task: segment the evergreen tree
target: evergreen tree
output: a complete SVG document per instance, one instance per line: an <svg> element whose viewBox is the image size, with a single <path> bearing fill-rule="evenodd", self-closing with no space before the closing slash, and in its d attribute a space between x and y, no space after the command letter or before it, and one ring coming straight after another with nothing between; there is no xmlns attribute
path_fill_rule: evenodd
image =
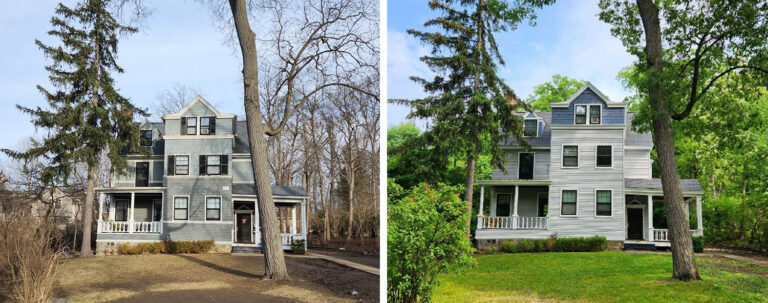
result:
<svg viewBox="0 0 768 303"><path fill-rule="evenodd" d="M60 3L51 22L53 29L47 33L61 40L61 46L44 45L40 40L34 41L53 62L45 68L50 74L49 78L55 90L50 90L38 85L38 89L48 101L50 109L33 108L17 105L19 110L32 116L33 125L49 130L42 142L34 142L31 148L25 151L2 150L7 154L18 159L30 159L42 156L49 160L49 165L42 174L44 183L66 182L77 163L85 163L88 169L86 200L84 204L82 249L81 257L91 256L91 230L94 199L95 176L98 170L99 157L105 154L111 162L114 172L124 173L126 164L120 153L130 148L146 154L145 150L139 147L139 137L138 126L132 123L134 114L146 116L145 111L136 107L115 89L111 72L124 72L116 63L118 35L124 33L134 33L138 29L120 24L108 10L110 0L85 0L70 8Z"/></svg>
<svg viewBox="0 0 768 303"><path fill-rule="evenodd" d="M504 64L493 33L514 29L523 20L535 18L534 10L555 1L535 0L509 2L502 0L431 0L428 7L442 15L426 22L424 26L437 28L432 33L412 29L407 32L432 46L431 54L421 58L436 75L431 81L416 76L410 78L421 85L430 96L413 100L393 100L398 103L410 105L413 110L409 117L417 117L430 119L431 128L423 134L436 151L436 161L445 160L443 155L457 154L466 155L467 163L464 200L468 203L468 211L471 216L474 179L477 160L480 154L490 154L492 165L502 166L504 154L498 143L512 136L527 146L522 137L522 119L514 114L523 104L497 74L497 67Z"/></svg>

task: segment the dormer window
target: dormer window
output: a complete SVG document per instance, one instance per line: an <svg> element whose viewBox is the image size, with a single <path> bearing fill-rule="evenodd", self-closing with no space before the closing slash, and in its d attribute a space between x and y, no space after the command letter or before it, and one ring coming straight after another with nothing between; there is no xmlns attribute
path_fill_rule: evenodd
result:
<svg viewBox="0 0 768 303"><path fill-rule="evenodd" d="M601 106L599 105L591 105L590 107L589 105L589 110L590 124L601 124Z"/></svg>
<svg viewBox="0 0 768 303"><path fill-rule="evenodd" d="M536 119L527 119L524 121L524 125L523 136L528 137L537 137L538 133L538 120Z"/></svg>
<svg viewBox="0 0 768 303"><path fill-rule="evenodd" d="M181 131L182 135L196 135L197 133L197 117L182 117L181 120Z"/></svg>
<svg viewBox="0 0 768 303"><path fill-rule="evenodd" d="M140 146L142 146L147 147L152 146L152 130L140 130Z"/></svg>
<svg viewBox="0 0 768 303"><path fill-rule="evenodd" d="M211 135L215 134L215 126L216 118L214 117L201 117L200 120L200 134L203 135Z"/></svg>
<svg viewBox="0 0 768 303"><path fill-rule="evenodd" d="M585 105L576 105L575 108L575 124L586 124L587 118L587 106Z"/></svg>

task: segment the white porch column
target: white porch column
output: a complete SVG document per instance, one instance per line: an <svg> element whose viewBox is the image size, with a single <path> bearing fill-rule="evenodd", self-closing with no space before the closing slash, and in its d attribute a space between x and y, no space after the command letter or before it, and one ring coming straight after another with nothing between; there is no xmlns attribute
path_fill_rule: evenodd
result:
<svg viewBox="0 0 768 303"><path fill-rule="evenodd" d="M518 214L518 206L519 190L519 186L515 184L514 204L514 208L512 221L513 225L512 228L515 229L517 228Z"/></svg>
<svg viewBox="0 0 768 303"><path fill-rule="evenodd" d="M477 229L481 229L482 228L483 214L484 191L484 187L482 185L480 188L480 199L478 212L477 225Z"/></svg>
<svg viewBox="0 0 768 303"><path fill-rule="evenodd" d="M135 192L131 192L130 208L129 217L129 233L133 233L134 231L134 214L135 196Z"/></svg>
<svg viewBox="0 0 768 303"><path fill-rule="evenodd" d="M163 229L163 221L165 220L164 216L165 200L165 196L164 192L162 193L161 194L161 207L160 214L159 231L162 235Z"/></svg>
<svg viewBox="0 0 768 303"><path fill-rule="evenodd" d="M652 241L654 240L653 229L653 198L652 194L647 196L648 202L648 241Z"/></svg>
<svg viewBox="0 0 768 303"><path fill-rule="evenodd" d="M301 229L302 239L306 240L305 241L304 243L305 245L305 251L307 248L308 243L307 238L307 234L306 205L306 198L304 198L303 200L302 198L301 211Z"/></svg>
<svg viewBox="0 0 768 303"><path fill-rule="evenodd" d="M102 231L102 221L103 221L102 217L103 209L103 205L105 198L106 194L102 193L99 193L98 204L99 202L99 208L97 220L97 233L101 233Z"/></svg>
<svg viewBox="0 0 768 303"><path fill-rule="evenodd" d="M108 220L111 221L115 221L116 204L116 200L114 196L113 195L110 199L109 210L109 215Z"/></svg>
<svg viewBox="0 0 768 303"><path fill-rule="evenodd" d="M698 234L703 236L703 226L702 211L701 200L701 196L696 196L696 206L697 226Z"/></svg>
<svg viewBox="0 0 768 303"><path fill-rule="evenodd" d="M292 219L291 232L292 234L296 234L296 221L297 223L296 216L296 206L294 203L294 205L291 210L292 210Z"/></svg>

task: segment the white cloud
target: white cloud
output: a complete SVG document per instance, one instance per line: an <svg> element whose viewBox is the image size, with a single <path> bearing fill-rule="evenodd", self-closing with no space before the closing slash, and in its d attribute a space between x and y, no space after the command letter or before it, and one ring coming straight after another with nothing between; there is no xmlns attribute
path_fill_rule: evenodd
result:
<svg viewBox="0 0 768 303"><path fill-rule="evenodd" d="M387 33L388 38L387 87L387 94L388 98L393 99L403 98L403 99L423 97L425 94L422 88L410 79L411 76L428 77L432 74L426 65L418 59L421 57L430 53L429 49L421 44L418 40L406 33L389 28ZM409 112L408 106L392 104L387 104L387 126L396 125L407 120L406 117ZM424 122L417 122L420 126Z"/></svg>

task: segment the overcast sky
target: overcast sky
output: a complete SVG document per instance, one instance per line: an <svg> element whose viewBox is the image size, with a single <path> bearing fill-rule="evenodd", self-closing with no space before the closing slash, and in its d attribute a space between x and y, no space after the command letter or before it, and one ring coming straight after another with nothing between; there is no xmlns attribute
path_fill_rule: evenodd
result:
<svg viewBox="0 0 768 303"><path fill-rule="evenodd" d="M524 98L530 95L536 85L546 82L556 73L589 81L614 101L622 101L628 94L616 78L620 69L632 63L634 58L627 53L620 40L611 36L608 25L600 21L597 16L599 10L596 0L581 1L561 1L538 12L537 26L533 27L523 24L516 31L495 34L501 53L507 64L501 68L500 75L519 96ZM424 29L423 23L435 15L427 8L426 1L419 4L409 0L389 0L388 5L388 89L388 98L416 98L424 95L423 90L408 79L411 75L429 76L428 68L418 58L429 52L429 48L406 33L406 29ZM387 126L396 125L406 120L409 108L388 103Z"/></svg>
<svg viewBox="0 0 768 303"><path fill-rule="evenodd" d="M238 52L223 44L226 35L219 32L213 24L208 10L196 2L179 0L165 1L144 1L154 9L154 14L148 18L142 32L122 39L119 45L118 62L125 70L124 74L114 76L121 93L139 107L150 108L159 94L178 83L201 91L208 101L218 106L219 111L241 115L243 106L242 99L241 64ZM4 131L0 132L0 148L14 147L25 138L35 134L35 129L29 121L31 116L20 113L15 107L15 103L30 107L48 105L35 86L39 84L51 89L44 66L50 63L34 43L35 38L49 43L58 41L50 39L46 33L51 27L49 22L58 1L34 1L34 5L26 1L14 1L4 5L0 13L0 92L0 125ZM74 1L64 1L68 6Z"/></svg>

